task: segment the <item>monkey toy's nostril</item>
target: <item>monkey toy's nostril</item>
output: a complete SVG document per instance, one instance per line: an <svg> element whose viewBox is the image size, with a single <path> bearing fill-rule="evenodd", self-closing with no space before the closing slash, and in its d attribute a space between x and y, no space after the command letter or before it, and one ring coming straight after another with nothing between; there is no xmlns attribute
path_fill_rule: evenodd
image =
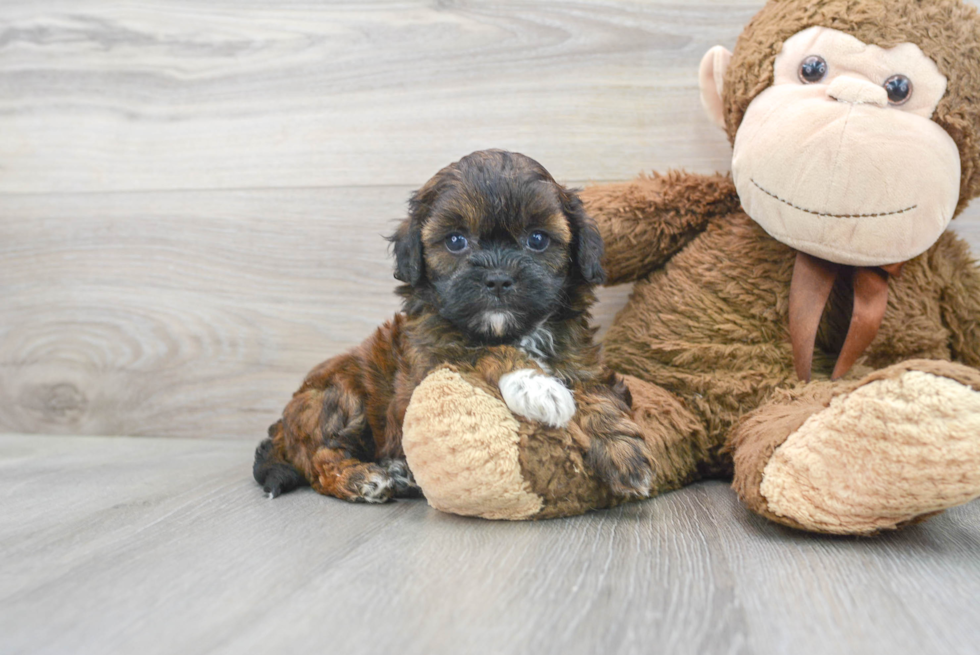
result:
<svg viewBox="0 0 980 655"><path fill-rule="evenodd" d="M514 283L513 278L505 273L498 271L494 271L486 275L484 279L485 284L488 290L499 297L504 293L511 290Z"/></svg>

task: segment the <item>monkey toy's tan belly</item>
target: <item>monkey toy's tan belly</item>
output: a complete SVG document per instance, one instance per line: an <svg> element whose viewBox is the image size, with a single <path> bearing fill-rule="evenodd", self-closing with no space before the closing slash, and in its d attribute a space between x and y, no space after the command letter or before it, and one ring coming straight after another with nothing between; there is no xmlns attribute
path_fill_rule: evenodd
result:
<svg viewBox="0 0 980 655"><path fill-rule="evenodd" d="M627 306L621 311L604 340L605 363L620 372L630 374L666 388L702 417L710 434L721 441L738 416L760 405L776 388L800 384L795 373L788 328L789 289L796 253L770 237L743 212L714 220L705 231L664 266L636 284ZM928 253L909 262L902 277L890 282L888 308L877 336L848 377L861 376L869 370L914 357L949 359L948 334L941 321L939 289L923 288L921 271L927 265ZM846 275L835 287L820 324L814 356L814 379L828 378L849 326L852 293ZM903 281L915 278L915 289Z"/></svg>

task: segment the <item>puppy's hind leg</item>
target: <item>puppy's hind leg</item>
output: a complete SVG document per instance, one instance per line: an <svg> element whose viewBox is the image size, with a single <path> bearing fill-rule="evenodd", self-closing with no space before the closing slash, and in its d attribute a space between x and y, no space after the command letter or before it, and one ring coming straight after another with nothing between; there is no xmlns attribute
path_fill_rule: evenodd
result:
<svg viewBox="0 0 980 655"><path fill-rule="evenodd" d="M375 442L365 413L364 399L348 385L342 375L336 375L325 389L308 391L297 395L284 412L285 442L297 444L300 458L306 460L299 463L305 470L308 481L317 492L353 502L382 503L392 497L394 482L386 469L371 461L375 456ZM311 397L303 398L309 392Z"/></svg>
<svg viewBox="0 0 980 655"><path fill-rule="evenodd" d="M308 484L302 473L286 460L274 442L276 435L280 434L279 439L281 443L282 422L278 421L269 428L269 438L262 441L255 451L255 458L253 466L253 476L263 489L270 499L275 498L284 493Z"/></svg>

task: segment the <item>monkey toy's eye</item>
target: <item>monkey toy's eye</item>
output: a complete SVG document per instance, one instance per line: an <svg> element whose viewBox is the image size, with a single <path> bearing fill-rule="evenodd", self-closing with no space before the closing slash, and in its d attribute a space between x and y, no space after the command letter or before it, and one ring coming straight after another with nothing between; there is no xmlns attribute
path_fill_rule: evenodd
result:
<svg viewBox="0 0 980 655"><path fill-rule="evenodd" d="M823 79L827 73L827 64L825 60L819 56L812 55L805 58L801 63L799 69L799 77L802 82L806 84L816 83Z"/></svg>
<svg viewBox="0 0 980 655"><path fill-rule="evenodd" d="M889 103L893 105L900 105L905 103L911 97L912 91L912 85L910 80L905 76L900 74L891 76L884 82L883 86L887 93Z"/></svg>
<svg viewBox="0 0 980 655"><path fill-rule="evenodd" d="M451 252L457 253L461 252L467 248L468 244L466 237L457 233L453 233L446 237L445 244L446 242L446 248Z"/></svg>
<svg viewBox="0 0 980 655"><path fill-rule="evenodd" d="M527 237L527 245L529 249L538 252L544 251L548 246L550 242L550 237L545 233L541 231L534 231Z"/></svg>

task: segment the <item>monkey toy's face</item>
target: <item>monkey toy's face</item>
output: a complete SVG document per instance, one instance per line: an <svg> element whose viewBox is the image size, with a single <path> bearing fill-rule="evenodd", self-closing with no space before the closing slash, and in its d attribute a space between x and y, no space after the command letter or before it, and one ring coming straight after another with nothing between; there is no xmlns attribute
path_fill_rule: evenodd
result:
<svg viewBox="0 0 980 655"><path fill-rule="evenodd" d="M925 251L938 238L953 216L960 192L960 157L954 140L930 118L946 90L947 80L915 44L907 43L888 49L864 43L849 34L825 27L810 27L787 39L775 60L773 84L751 100L735 136L732 174L745 212L776 239L800 251L841 264L875 266L903 262ZM724 51L714 51L701 63L702 99L715 120L720 121L721 76L727 63Z"/></svg>

